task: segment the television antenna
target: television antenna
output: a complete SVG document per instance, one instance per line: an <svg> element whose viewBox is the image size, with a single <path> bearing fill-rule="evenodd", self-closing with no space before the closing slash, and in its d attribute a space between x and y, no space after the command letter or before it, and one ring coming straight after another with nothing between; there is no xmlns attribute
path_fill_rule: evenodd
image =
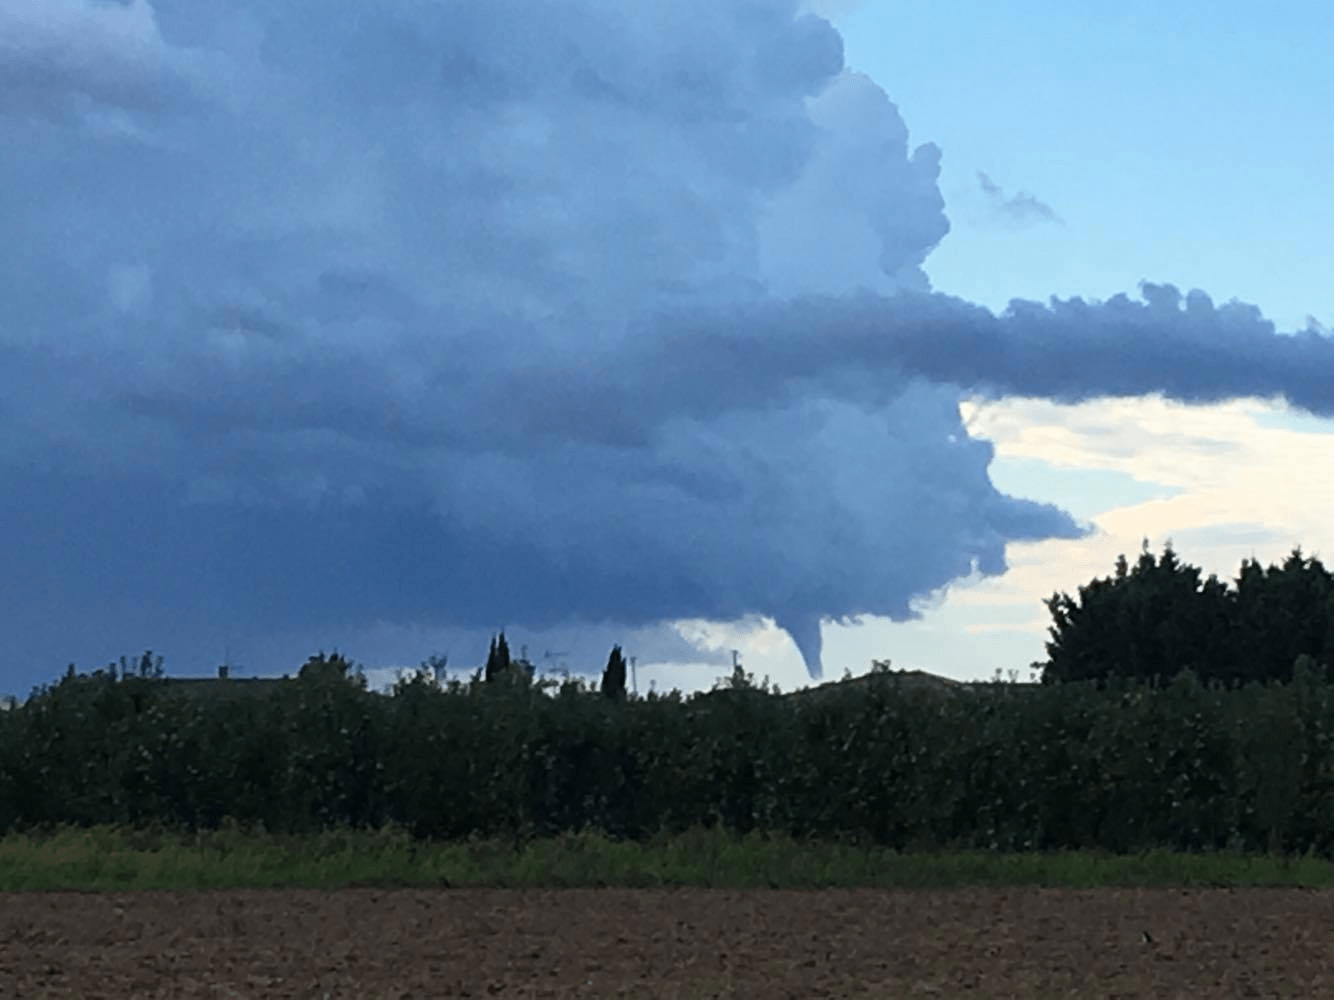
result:
<svg viewBox="0 0 1334 1000"><path fill-rule="evenodd" d="M567 651L560 651L554 652L550 650L546 650L543 655L545 660L548 661L569 655ZM562 673L568 678L569 673L562 660L559 668Z"/></svg>

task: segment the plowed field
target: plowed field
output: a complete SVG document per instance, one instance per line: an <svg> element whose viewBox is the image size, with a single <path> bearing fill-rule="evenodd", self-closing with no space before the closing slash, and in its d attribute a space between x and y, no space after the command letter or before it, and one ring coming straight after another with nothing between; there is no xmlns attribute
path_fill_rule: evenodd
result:
<svg viewBox="0 0 1334 1000"><path fill-rule="evenodd" d="M7 998L344 998L579 997L700 998L1012 997L1193 998L1334 996L1334 893L1285 890L1063 890L851 891L569 890L553 891L348 889L339 891L262 891L0 894L0 996Z"/></svg>

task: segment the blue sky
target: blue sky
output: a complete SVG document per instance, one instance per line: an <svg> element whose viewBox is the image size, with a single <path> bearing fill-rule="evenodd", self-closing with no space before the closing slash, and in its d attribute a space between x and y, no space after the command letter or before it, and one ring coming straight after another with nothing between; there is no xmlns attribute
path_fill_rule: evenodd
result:
<svg viewBox="0 0 1334 1000"><path fill-rule="evenodd" d="M1074 5L1044 2L909 4L869 2L834 11L849 64L870 74L898 105L916 141L934 141L943 149L941 183L953 229L927 262L935 286L997 309L1016 296L1044 300L1051 295L1107 298L1147 278L1255 304L1282 330L1300 329L1309 315L1334 326L1328 275L1334 272L1334 200L1327 197L1325 165L1334 157L1334 131L1325 124L1334 93L1327 43L1334 16L1323 3L1293 3L1274 8L1244 3ZM1010 193L1030 191L1058 212L1065 225L1036 225L1016 232L989 217L975 179L982 170Z"/></svg>
<svg viewBox="0 0 1334 1000"><path fill-rule="evenodd" d="M383 683L435 652L472 669L498 627L541 665L597 670L614 642L637 658L639 686L708 688L739 649L746 667L787 687L868 667L872 657L967 679L1025 667L1043 655L1045 597L1110 571L1118 554L1173 538L1184 559L1227 577L1250 555L1274 562L1295 544L1327 554L1334 343L1281 334L1334 320L1326 172L1334 72L1320 47L1331 17L1313 3L1265 15L1240 3L1167 14L1140 3L1097 16L1056 4L932 5L832 3L810 17L785 0L680 0L674 4L376 3L20 0L0 8L0 149L0 208L14 235L0 254L0 562L0 621L9 636L0 689L16 692L151 646L176 674L208 674L226 655L245 675L290 673L313 651L339 647Z"/></svg>

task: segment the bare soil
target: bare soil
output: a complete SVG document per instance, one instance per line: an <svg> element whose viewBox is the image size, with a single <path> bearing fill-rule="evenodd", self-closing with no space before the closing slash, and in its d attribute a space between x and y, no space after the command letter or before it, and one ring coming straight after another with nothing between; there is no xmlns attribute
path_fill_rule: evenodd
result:
<svg viewBox="0 0 1334 1000"><path fill-rule="evenodd" d="M260 891L0 894L0 998L144 998L410 998L514 997L753 998L966 997L975 998L1193 998L1334 996L1334 893L1296 890L1068 890L844 891L574 890L552 891L350 889L338 891Z"/></svg>

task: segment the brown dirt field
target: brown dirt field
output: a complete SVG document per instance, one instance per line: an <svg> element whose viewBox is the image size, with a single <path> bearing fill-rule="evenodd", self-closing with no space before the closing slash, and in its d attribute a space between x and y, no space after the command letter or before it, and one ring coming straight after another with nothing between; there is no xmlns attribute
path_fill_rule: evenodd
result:
<svg viewBox="0 0 1334 1000"><path fill-rule="evenodd" d="M717 998L1003 997L1192 998L1334 996L1334 893L1276 890L650 891L600 890L527 891L350 889L339 891L270 891L0 894L0 998L357 998Z"/></svg>

